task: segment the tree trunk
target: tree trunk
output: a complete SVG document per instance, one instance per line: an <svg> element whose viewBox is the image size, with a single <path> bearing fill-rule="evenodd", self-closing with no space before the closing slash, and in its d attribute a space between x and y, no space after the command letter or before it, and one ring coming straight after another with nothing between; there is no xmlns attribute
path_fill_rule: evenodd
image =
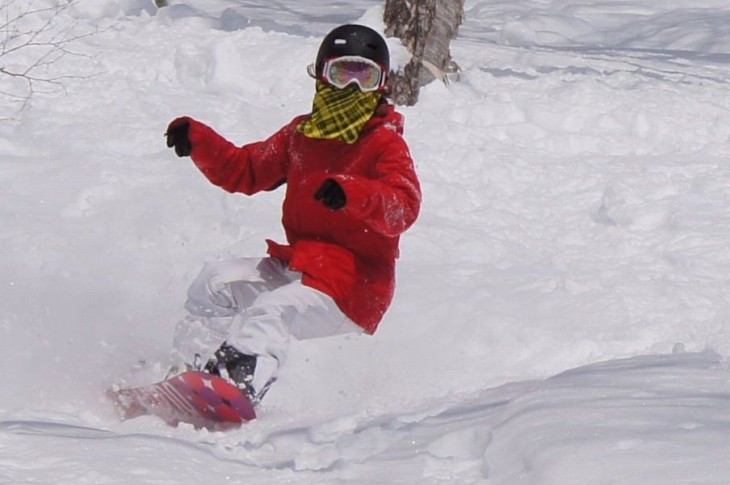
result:
<svg viewBox="0 0 730 485"><path fill-rule="evenodd" d="M464 8L464 0L386 0L384 15L387 36L399 38L408 49L412 56L410 62L399 71L391 74L389 82L390 96L396 104L413 105L417 102L419 92L421 87L437 78L447 83L446 73L458 70L451 58L449 44L456 35L463 18Z"/></svg>

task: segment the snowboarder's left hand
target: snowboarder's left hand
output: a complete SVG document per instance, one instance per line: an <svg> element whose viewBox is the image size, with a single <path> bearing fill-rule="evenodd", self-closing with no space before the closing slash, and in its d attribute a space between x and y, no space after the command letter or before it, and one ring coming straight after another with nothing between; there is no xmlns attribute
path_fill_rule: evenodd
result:
<svg viewBox="0 0 730 485"><path fill-rule="evenodd" d="M165 134L166 138L167 146L175 149L175 153L180 157L189 156L192 150L192 145L190 141L188 133L189 133L190 123L188 118L182 117L174 120L169 124Z"/></svg>
<svg viewBox="0 0 730 485"><path fill-rule="evenodd" d="M347 200L345 192L341 185L333 179L326 179L315 193L314 198L333 210L339 210L346 206Z"/></svg>

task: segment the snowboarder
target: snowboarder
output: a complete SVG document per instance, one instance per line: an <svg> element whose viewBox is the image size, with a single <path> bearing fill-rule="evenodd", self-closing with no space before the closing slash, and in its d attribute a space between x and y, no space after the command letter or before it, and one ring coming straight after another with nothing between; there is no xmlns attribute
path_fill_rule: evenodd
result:
<svg viewBox="0 0 730 485"><path fill-rule="evenodd" d="M287 185L281 213L288 244L267 240L269 256L208 263L189 288L186 308L188 314L176 339L194 342L213 338L215 351L203 369L232 381L257 403L274 380L276 371L285 360L290 337L302 340L348 333L374 333L393 297L395 265L400 235L415 222L420 208L421 192L407 144L402 137L403 118L386 99L386 82L389 69L389 50L382 36L369 27L351 24L335 28L323 39L314 63L306 69L316 81L312 112L295 118L264 141L235 146L206 125L190 117L179 117L169 124L166 134L168 144L180 158L189 156L209 181L227 191L250 195Z"/></svg>

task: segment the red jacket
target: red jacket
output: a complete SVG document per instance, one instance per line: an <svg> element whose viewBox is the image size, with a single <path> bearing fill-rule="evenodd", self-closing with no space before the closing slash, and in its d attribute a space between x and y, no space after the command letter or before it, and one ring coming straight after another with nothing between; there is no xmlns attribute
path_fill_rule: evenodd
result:
<svg viewBox="0 0 730 485"><path fill-rule="evenodd" d="M291 269L303 273L303 283L330 295L347 316L371 334L375 331L393 297L395 281L395 260L398 256L399 237L417 218L421 200L420 187L406 143L402 137L403 119L390 105L382 104L364 128L357 143L349 144L335 140L310 139L296 129L306 116L299 116L266 140L238 148L204 124L190 119L189 137L193 147L191 156L197 166L210 181L228 191L250 195L260 191L272 190L286 183L282 220L289 245L267 241L270 255L288 262ZM335 179L346 192L347 205L336 212L313 198L315 193L326 178Z"/></svg>

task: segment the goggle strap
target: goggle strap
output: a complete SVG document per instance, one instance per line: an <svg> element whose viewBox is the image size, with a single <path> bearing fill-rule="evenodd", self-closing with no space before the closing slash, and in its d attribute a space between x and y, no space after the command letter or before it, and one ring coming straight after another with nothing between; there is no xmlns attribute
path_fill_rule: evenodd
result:
<svg viewBox="0 0 730 485"><path fill-rule="evenodd" d="M316 79L317 77L316 72L316 68L314 63L312 63L308 65L306 69L307 70L307 74L312 78Z"/></svg>

